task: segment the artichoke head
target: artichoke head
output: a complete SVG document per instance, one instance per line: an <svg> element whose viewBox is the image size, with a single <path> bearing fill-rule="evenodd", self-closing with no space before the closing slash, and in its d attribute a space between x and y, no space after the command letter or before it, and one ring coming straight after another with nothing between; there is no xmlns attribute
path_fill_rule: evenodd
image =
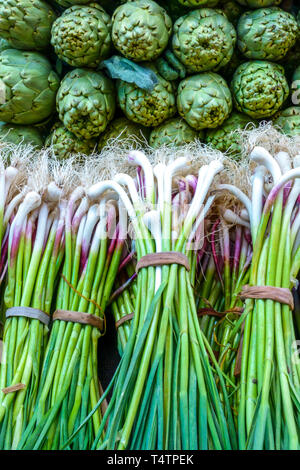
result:
<svg viewBox="0 0 300 470"><path fill-rule="evenodd" d="M238 112L233 112L228 119L225 120L221 126L215 129L211 129L206 132L206 143L219 150L224 153L228 152L231 156L236 157L240 154L242 150L241 142L241 137L238 131L244 129L249 126L257 126L257 121L253 120L246 115Z"/></svg>
<svg viewBox="0 0 300 470"><path fill-rule="evenodd" d="M280 128L283 133L289 136L300 136L300 106L293 106L281 111L281 112L274 121L274 124Z"/></svg>
<svg viewBox="0 0 300 470"><path fill-rule="evenodd" d="M62 15L54 22L52 29L51 43L58 57L73 67L96 67L104 59L108 57L111 46L111 20L109 15L104 11L102 7L95 3L92 3L86 6L82 6L76 5L64 11Z"/></svg>
<svg viewBox="0 0 300 470"><path fill-rule="evenodd" d="M59 79L47 58L37 52L33 52L21 51L13 49L8 49L0 52L0 120L5 122L17 124L34 124L42 121L49 117L55 109L55 98L59 85Z"/></svg>
<svg viewBox="0 0 300 470"><path fill-rule="evenodd" d="M45 146L51 148L55 156L59 159L65 159L72 155L78 154L85 155L90 155L94 150L96 146L96 139L85 140L77 137L65 128L61 122L57 122L53 127L50 133L45 142Z"/></svg>
<svg viewBox="0 0 300 470"><path fill-rule="evenodd" d="M151 147L156 148L166 145L173 146L177 147L178 146L195 141L198 138L203 138L203 131L198 132L194 129L189 126L181 117L177 117L168 120L159 126L153 129L150 134L149 143Z"/></svg>
<svg viewBox="0 0 300 470"><path fill-rule="evenodd" d="M22 126L4 123L0 123L0 142L6 142L17 145L21 144L26 145L31 145L42 149L43 144L43 140L39 131L35 127L29 126Z"/></svg>
<svg viewBox="0 0 300 470"><path fill-rule="evenodd" d="M119 118L115 119L109 124L104 132L100 135L98 143L98 149L101 150L111 140L118 139L118 141L127 141L134 146L136 140L143 141L147 140L149 135L149 129L135 123L124 117Z"/></svg>
<svg viewBox="0 0 300 470"><path fill-rule="evenodd" d="M289 95L289 87L285 76L283 67L277 64L266 61L253 61L247 62L240 65L235 72L231 84L231 88L235 105L238 111L242 112L253 118L266 118L274 115L281 107Z"/></svg>
<svg viewBox="0 0 300 470"><path fill-rule="evenodd" d="M236 41L236 34L235 29L223 12L208 8L204 8L192 11L177 20L174 25L174 32L172 40L172 45L174 53L178 58L186 67L189 72L201 72L217 70L227 64L231 59L234 49Z"/></svg>
<svg viewBox="0 0 300 470"><path fill-rule="evenodd" d="M263 8L252 11L248 11L241 16L237 25L238 39L238 46L243 55L249 59L267 60L276 61L282 59L295 43L297 38L298 27L297 22L293 15L277 7Z"/></svg>
<svg viewBox="0 0 300 470"><path fill-rule="evenodd" d="M215 128L221 125L231 112L232 108L232 100L230 91L224 79L216 73L211 72L191 76L180 82L178 89L177 101L177 105L179 113L186 121L190 126L197 130L208 128Z"/></svg>
<svg viewBox="0 0 300 470"><path fill-rule="evenodd" d="M127 58L137 62L142 61L147 61L156 59L166 47L172 31L172 22L165 10L152 0L136 0L122 5L116 9L113 15L112 39L115 47Z"/></svg>
<svg viewBox="0 0 300 470"><path fill-rule="evenodd" d="M62 81L57 94L57 109L60 119L68 130L80 138L89 139L99 136L105 129L109 121L113 119L115 108L115 92L113 82L102 73L84 69L75 69L66 74Z"/></svg>
<svg viewBox="0 0 300 470"><path fill-rule="evenodd" d="M41 51L48 47L50 43L51 33L51 28L53 23L56 18L56 14L49 4L45 1L37 0L0 0L0 36L8 41L12 48L27 50L34 50Z"/></svg>
<svg viewBox="0 0 300 470"><path fill-rule="evenodd" d="M128 83L118 79L117 83L118 101L122 110L128 119L146 127L152 127L157 126L167 119L173 116L176 112L175 93L171 82L167 81L157 73L156 73L158 82L154 87L152 91L143 90L133 83ZM155 68L151 65L147 63L147 67L156 72Z"/></svg>

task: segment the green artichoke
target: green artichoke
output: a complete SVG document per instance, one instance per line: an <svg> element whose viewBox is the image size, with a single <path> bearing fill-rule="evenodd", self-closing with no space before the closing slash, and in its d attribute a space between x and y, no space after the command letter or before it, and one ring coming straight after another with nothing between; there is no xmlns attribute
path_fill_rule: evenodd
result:
<svg viewBox="0 0 300 470"><path fill-rule="evenodd" d="M277 7L264 8L244 13L240 18L237 26L238 40L238 46L243 55L249 59L267 60L276 61L282 59L295 43L297 37L298 27L297 22L293 15Z"/></svg>
<svg viewBox="0 0 300 470"><path fill-rule="evenodd" d="M294 106L286 109L282 111L274 121L274 124L280 128L285 135L292 136L300 136L300 106Z"/></svg>
<svg viewBox="0 0 300 470"><path fill-rule="evenodd" d="M57 17L50 5L44 1L38 0L0 0L0 36L8 41L13 48L27 50L43 50L49 46L50 42L52 24Z"/></svg>
<svg viewBox="0 0 300 470"><path fill-rule="evenodd" d="M199 130L207 128L215 128L221 125L231 112L232 108L232 101L230 91L224 79L216 73L210 72L191 76L180 82L178 89L177 104L179 113L192 128Z"/></svg>
<svg viewBox="0 0 300 470"><path fill-rule="evenodd" d="M0 120L6 122L17 124L34 124L42 121L49 117L55 109L55 98L59 85L59 79L47 58L37 52L29 52L12 49L8 49L0 52Z"/></svg>
<svg viewBox="0 0 300 470"><path fill-rule="evenodd" d="M99 136L105 129L109 121L113 119L115 108L115 92L113 82L101 73L83 69L75 69L66 74L57 93L57 108L60 120L62 121L67 129L80 138L90 139Z"/></svg>
<svg viewBox="0 0 300 470"><path fill-rule="evenodd" d="M271 6L278 5L280 4L282 0L237 0L241 5L252 8L262 8Z"/></svg>
<svg viewBox="0 0 300 470"><path fill-rule="evenodd" d="M211 129L206 132L206 143L219 150L224 153L228 151L231 156L237 156L241 153L242 149L241 135L237 132L246 128L251 123L256 126L257 124L256 120L251 120L247 115L237 112L233 112L228 119L225 120L221 126L215 129Z"/></svg>
<svg viewBox="0 0 300 470"><path fill-rule="evenodd" d="M252 61L241 64L235 72L231 84L232 93L235 105L238 111L243 112L253 118L266 118L275 114L280 108L289 95L289 87L285 76L283 67L277 64L265 61Z"/></svg>
<svg viewBox="0 0 300 470"><path fill-rule="evenodd" d="M128 119L146 127L157 126L167 119L173 116L176 112L176 103L174 91L172 83L166 80L157 73L156 73L158 81L154 88L151 92L142 89L133 83L128 83L118 79L117 83L118 101L122 110ZM152 65L148 64L148 68L156 71Z"/></svg>
<svg viewBox="0 0 300 470"><path fill-rule="evenodd" d="M77 137L64 127L64 126L61 122L57 122L53 127L50 133L45 142L45 146L51 148L56 157L60 159L65 159L72 155L77 154L90 155L94 150L96 146L96 140L94 139L87 140Z"/></svg>
<svg viewBox="0 0 300 470"><path fill-rule="evenodd" d="M113 15L112 39L115 46L125 57L137 62L142 61L147 61L156 59L166 47L172 31L172 22L165 10L152 0L136 0L125 4L116 9Z"/></svg>
<svg viewBox="0 0 300 470"><path fill-rule="evenodd" d="M149 129L135 123L124 117L119 118L115 119L109 124L104 132L100 135L98 143L98 149L101 150L109 141L113 139L117 139L120 141L131 140L133 145L136 139L143 141L147 140L149 136Z"/></svg>
<svg viewBox="0 0 300 470"><path fill-rule="evenodd" d="M234 27L228 20L225 14L217 10L206 8L191 11L191 12L177 20L174 25L174 32L172 40L172 45L174 53L178 58L186 67L189 72L203 72L213 70L217 70L227 64L231 59L234 49L236 41L236 33Z"/></svg>
<svg viewBox="0 0 300 470"><path fill-rule="evenodd" d="M111 20L109 15L104 11L102 7L95 3L92 3L86 6L74 6L64 11L63 14L53 23L51 42L58 57L70 65L76 67L97 67L98 64L109 55L111 44Z"/></svg>
<svg viewBox="0 0 300 470"><path fill-rule="evenodd" d="M179 3L187 7L213 7L217 5L219 1L220 0L178 0Z"/></svg>
<svg viewBox="0 0 300 470"><path fill-rule="evenodd" d="M177 117L168 120L159 126L153 129L150 135L149 141L150 147L157 148L164 145L180 146L186 143L190 143L194 141L198 138L203 138L204 134L202 131L198 132L189 126L182 118Z"/></svg>
<svg viewBox="0 0 300 470"><path fill-rule="evenodd" d="M43 145L43 140L39 132L35 127L29 126L21 126L10 124L4 123L0 123L0 141L5 142L11 143L17 145L22 144L26 145L29 144L36 147L41 148Z"/></svg>

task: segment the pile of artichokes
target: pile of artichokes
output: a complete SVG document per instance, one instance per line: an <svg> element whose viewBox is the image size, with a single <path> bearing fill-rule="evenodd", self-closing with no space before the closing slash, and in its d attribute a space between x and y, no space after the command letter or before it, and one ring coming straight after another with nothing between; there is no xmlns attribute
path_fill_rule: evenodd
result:
<svg viewBox="0 0 300 470"><path fill-rule="evenodd" d="M237 158L241 151L240 130L258 125L260 121L271 120L284 133L294 136L300 134L300 21L299 2L281 0L123 0L0 0L0 138L8 142L50 147L57 157L66 158L72 154L86 155L113 144L116 139L153 147L189 143L197 139Z"/></svg>

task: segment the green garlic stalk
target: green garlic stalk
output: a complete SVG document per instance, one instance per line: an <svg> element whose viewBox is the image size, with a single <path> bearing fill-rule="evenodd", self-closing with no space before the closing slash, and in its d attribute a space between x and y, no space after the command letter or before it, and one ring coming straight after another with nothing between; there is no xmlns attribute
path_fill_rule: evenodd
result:
<svg viewBox="0 0 300 470"><path fill-rule="evenodd" d="M35 192L28 192L23 201L20 205L10 228L8 246L8 261L7 286L5 292L5 302L6 308L15 307L30 307L41 310L49 316L58 269L61 259L60 254L62 247L62 227L61 208L58 204L60 190L53 185L49 185L44 196L44 200ZM4 345L3 358L0 371L0 445L2 449L16 448L26 425L32 415L37 393L43 356L46 345L47 326L38 320L25 317L12 317L6 318L3 341ZM25 389L5 394L2 389L19 383L25 384Z"/></svg>

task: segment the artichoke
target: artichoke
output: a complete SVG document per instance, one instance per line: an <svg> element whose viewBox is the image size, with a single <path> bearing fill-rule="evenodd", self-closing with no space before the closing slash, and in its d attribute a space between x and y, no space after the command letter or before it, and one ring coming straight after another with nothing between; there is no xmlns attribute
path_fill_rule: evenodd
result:
<svg viewBox="0 0 300 470"><path fill-rule="evenodd" d="M44 1L38 0L0 0L0 36L8 41L12 48L27 50L42 50L48 47L50 43L52 22L56 19L56 15L50 5Z"/></svg>
<svg viewBox="0 0 300 470"><path fill-rule="evenodd" d="M262 8L271 6L278 5L280 4L282 0L237 0L241 5L252 8Z"/></svg>
<svg viewBox="0 0 300 470"><path fill-rule="evenodd" d="M93 152L96 146L96 139L85 140L77 137L65 128L61 122L57 122L53 127L51 131L45 142L45 146L51 148L55 156L60 159L67 159L70 155L79 154L89 155Z"/></svg>
<svg viewBox="0 0 300 470"><path fill-rule="evenodd" d="M238 46L243 55L249 59L264 59L274 61L282 59L295 43L297 37L298 27L297 22L293 15L277 7L264 8L244 13L240 18L237 26L238 40Z"/></svg>
<svg viewBox="0 0 300 470"><path fill-rule="evenodd" d="M189 126L182 118L177 117L168 120L159 126L153 129L150 135L149 141L150 147L157 148L164 145L180 146L186 143L190 143L194 141L198 138L203 138L204 134L202 131L198 132Z"/></svg>
<svg viewBox="0 0 300 470"><path fill-rule="evenodd" d="M217 5L219 1L220 0L178 0L179 3L187 7L213 7Z"/></svg>
<svg viewBox="0 0 300 470"><path fill-rule="evenodd" d="M11 143L17 145L22 144L26 145L29 144L36 147L41 148L43 145L43 140L39 132L35 127L29 126L20 126L11 124L1 123L0 126L0 141L5 142Z"/></svg>
<svg viewBox="0 0 300 470"><path fill-rule="evenodd" d="M285 135L292 136L300 136L300 106L294 106L286 109L282 111L274 121L274 124L280 128Z"/></svg>
<svg viewBox="0 0 300 470"><path fill-rule="evenodd" d="M213 70L217 70L227 64L231 59L234 49L236 41L236 33L234 27L228 20L225 14L217 10L206 8L191 11L191 12L177 20L174 25L174 34L172 40L172 45L174 53L178 58L187 68L188 72L203 72Z"/></svg>
<svg viewBox="0 0 300 470"><path fill-rule="evenodd" d="M225 120L221 126L215 129L211 129L206 132L206 142L213 147L223 152L229 152L231 156L237 156L241 153L242 149L242 145L241 136L238 131L246 128L251 123L256 126L257 124L256 120L251 120L247 115L237 112L233 112L228 119Z"/></svg>
<svg viewBox="0 0 300 470"><path fill-rule="evenodd" d="M174 91L172 83L166 80L157 73L156 74L158 81L151 92L140 88L135 83L128 83L121 80L117 82L118 101L121 108L127 118L143 126L148 127L157 126L167 119L173 116L176 112L176 103ZM148 64L148 68L155 71L154 67Z"/></svg>
<svg viewBox="0 0 300 470"><path fill-rule="evenodd" d="M156 59L166 47L172 31L172 22L165 10L152 0L136 0L125 4L116 9L113 15L112 39L115 46L125 57L138 62Z"/></svg>
<svg viewBox="0 0 300 470"><path fill-rule="evenodd" d="M109 121L113 119L115 108L115 92L113 82L101 73L83 69L75 69L66 74L62 81L57 94L57 108L60 120L64 123L65 127L79 138L81 137L88 139L99 136L105 129Z"/></svg>
<svg viewBox="0 0 300 470"><path fill-rule="evenodd" d="M241 64L235 72L231 83L231 87L234 101L237 110L246 114L253 118L266 118L272 116L277 112L289 95L289 87L285 76L283 67L277 64L266 61L252 61Z"/></svg>
<svg viewBox="0 0 300 470"><path fill-rule="evenodd" d="M0 120L6 122L17 124L34 124L42 121L49 117L55 109L55 98L59 85L59 79L47 58L37 52L29 52L12 49L8 49L0 52Z"/></svg>
<svg viewBox="0 0 300 470"><path fill-rule="evenodd" d="M119 118L115 119L109 124L104 132L100 135L98 143L98 149L101 150L109 141L113 139L117 139L120 141L124 141L129 140L133 145L136 140L144 141L148 139L149 135L149 129L135 123L124 117Z"/></svg>
<svg viewBox="0 0 300 470"><path fill-rule="evenodd" d="M192 128L199 130L207 128L214 128L220 126L229 115L232 109L232 101L230 91L224 79L216 73L210 72L191 76L180 82L178 89L177 104L179 113Z"/></svg>
<svg viewBox="0 0 300 470"><path fill-rule="evenodd" d="M111 21L109 15L104 11L102 7L95 3L92 3L87 6L74 6L64 11L63 14L53 23L51 42L58 57L70 65L76 67L96 67L104 59L108 56L111 46Z"/></svg>

